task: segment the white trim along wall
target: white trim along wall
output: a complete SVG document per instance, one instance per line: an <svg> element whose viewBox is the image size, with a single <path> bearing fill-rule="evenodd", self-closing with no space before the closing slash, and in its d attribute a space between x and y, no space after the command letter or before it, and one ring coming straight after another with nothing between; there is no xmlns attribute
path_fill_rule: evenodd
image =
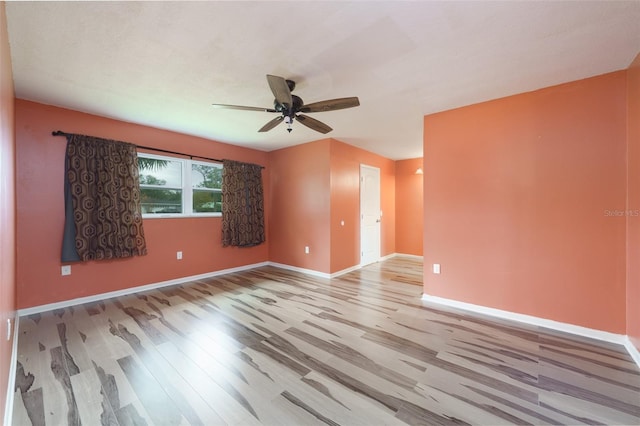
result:
<svg viewBox="0 0 640 426"><path fill-rule="evenodd" d="M12 423L13 410L15 391L15 383L17 364L17 353L19 329L19 317L14 317L13 340L11 356L11 363L9 373L4 416L4 425L11 425Z"/></svg>
<svg viewBox="0 0 640 426"><path fill-rule="evenodd" d="M514 321L525 324L546 328L552 330L590 338L598 340L621 345L625 347L636 364L640 367L640 354L626 335L612 333L575 325L523 314L516 313L444 298L423 294L422 299L426 304L445 306L454 308L478 314L490 316L496 318Z"/></svg>
<svg viewBox="0 0 640 426"><path fill-rule="evenodd" d="M85 297L28 308L18 310L14 325L14 336L5 409L4 425L11 424L13 408L19 329L19 318L24 316L106 299L159 288L257 268L264 266L272 266L322 278L331 279L361 268L357 265L331 274L267 261L208 273L180 278L91 296ZM627 336L602 331L546 319L482 306L434 296L423 294L422 299L425 304L429 304L450 307L470 312L532 325L612 343L623 345L627 350L634 361L640 368L640 353ZM398 254L394 253L381 258L380 262L397 256L420 259L420 256Z"/></svg>

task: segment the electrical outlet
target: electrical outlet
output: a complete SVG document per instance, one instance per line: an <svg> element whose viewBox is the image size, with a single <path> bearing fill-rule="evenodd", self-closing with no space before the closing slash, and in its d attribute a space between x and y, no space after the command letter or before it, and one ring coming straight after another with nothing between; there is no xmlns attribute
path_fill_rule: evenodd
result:
<svg viewBox="0 0 640 426"><path fill-rule="evenodd" d="M441 269L440 264L433 264L433 273L435 274L439 274L441 273Z"/></svg>
<svg viewBox="0 0 640 426"><path fill-rule="evenodd" d="M177 254L177 260L182 260L182 255L183 255L182 251L178 251Z"/></svg>
<svg viewBox="0 0 640 426"><path fill-rule="evenodd" d="M71 265L65 265L61 266L61 274L62 276L71 275Z"/></svg>
<svg viewBox="0 0 640 426"><path fill-rule="evenodd" d="M309 246L305 246L305 254L309 254L310 252Z"/></svg>

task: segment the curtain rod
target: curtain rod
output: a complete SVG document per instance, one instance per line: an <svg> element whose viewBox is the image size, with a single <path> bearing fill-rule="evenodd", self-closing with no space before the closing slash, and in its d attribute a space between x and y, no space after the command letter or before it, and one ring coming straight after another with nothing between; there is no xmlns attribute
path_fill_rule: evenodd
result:
<svg viewBox="0 0 640 426"><path fill-rule="evenodd" d="M195 158L198 159L203 159L221 163L223 162L223 160L201 156L187 154L179 152L150 147L145 146L136 144L135 147L158 152L170 154L179 155L185 156L191 159ZM52 134L54 136L67 136L72 135L65 132L57 130L59 131L53 131ZM266 167L262 166L260 167L263 169Z"/></svg>

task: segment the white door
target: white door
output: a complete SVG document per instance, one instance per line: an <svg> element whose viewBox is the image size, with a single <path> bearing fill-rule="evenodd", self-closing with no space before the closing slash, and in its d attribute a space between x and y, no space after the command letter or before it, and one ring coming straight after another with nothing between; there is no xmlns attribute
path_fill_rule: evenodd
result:
<svg viewBox="0 0 640 426"><path fill-rule="evenodd" d="M365 265L379 261L380 257L380 224L381 220L380 199L380 170L381 169L361 164L360 169L360 185L361 243L361 265Z"/></svg>

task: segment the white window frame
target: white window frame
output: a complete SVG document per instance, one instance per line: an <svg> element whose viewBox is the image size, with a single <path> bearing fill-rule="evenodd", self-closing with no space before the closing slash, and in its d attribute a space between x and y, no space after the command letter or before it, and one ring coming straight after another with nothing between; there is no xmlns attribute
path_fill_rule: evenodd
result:
<svg viewBox="0 0 640 426"><path fill-rule="evenodd" d="M185 160L186 162L184 171L188 176L189 182L182 185L188 185L188 191L186 191L185 205L188 205L191 216L196 217L222 217L222 212L193 212L193 196L194 190L215 193L222 193L222 189L208 188L196 188L193 186L192 175L192 165L201 165L218 167L221 171L223 167L221 163L201 160Z"/></svg>
<svg viewBox="0 0 640 426"><path fill-rule="evenodd" d="M160 214L152 213L142 213L143 219L164 218L206 217L222 217L222 212L193 212L193 189L214 192L221 192L221 190L206 188L194 188L192 180L192 164L198 164L217 167L222 169L222 163L194 160L176 157L145 153L138 153L138 157L141 157L176 162L181 164L181 173L182 187L157 186L157 188L166 189L181 190L182 213L164 213ZM148 187L154 189L155 185L140 185L140 188Z"/></svg>

